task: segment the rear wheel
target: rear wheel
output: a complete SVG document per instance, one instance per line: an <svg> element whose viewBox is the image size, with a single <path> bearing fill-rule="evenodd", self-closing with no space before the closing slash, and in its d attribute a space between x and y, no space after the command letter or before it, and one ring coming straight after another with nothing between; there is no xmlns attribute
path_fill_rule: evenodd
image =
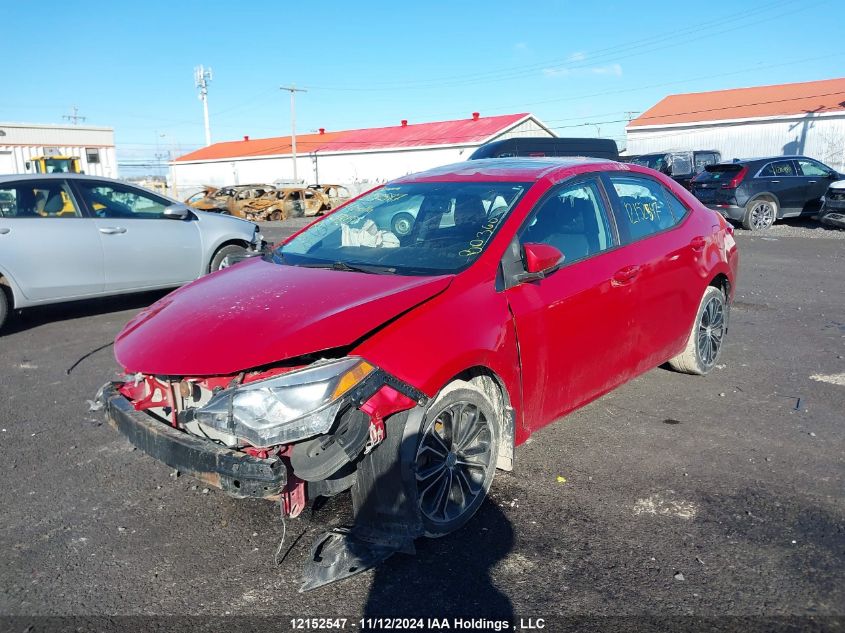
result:
<svg viewBox="0 0 845 633"><path fill-rule="evenodd" d="M467 382L457 381L447 387L430 407L422 421L412 467L418 509L427 537L438 537L446 535L460 528L472 517L482 504L494 477L500 437L500 421L493 405L481 390Z"/></svg>
<svg viewBox="0 0 845 633"><path fill-rule="evenodd" d="M242 246L230 244L222 247L216 251L210 262L209 268L209 272L213 272L228 267L229 263L227 258L231 255L239 255L247 253L247 250Z"/></svg>
<svg viewBox="0 0 845 633"><path fill-rule="evenodd" d="M670 366L680 372L698 375L706 375L714 368L721 354L722 345L727 328L728 307L724 293L718 288L709 285L703 296L685 348L683 352L669 361Z"/></svg>
<svg viewBox="0 0 845 633"><path fill-rule="evenodd" d="M742 223L744 228L748 230L762 230L770 228L776 219L778 210L777 203L770 199L764 198L759 198L749 202L746 206L746 211L743 217Z"/></svg>

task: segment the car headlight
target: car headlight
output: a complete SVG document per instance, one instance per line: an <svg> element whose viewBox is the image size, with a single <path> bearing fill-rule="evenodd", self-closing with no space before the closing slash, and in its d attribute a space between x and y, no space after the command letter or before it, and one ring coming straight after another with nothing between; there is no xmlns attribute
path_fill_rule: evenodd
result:
<svg viewBox="0 0 845 633"><path fill-rule="evenodd" d="M343 402L343 397L377 368L360 358L348 357L339 360L321 363L267 379L220 391L203 407L195 411L195 418L200 423L238 436L257 446L267 446L295 441L325 433L329 431Z"/></svg>

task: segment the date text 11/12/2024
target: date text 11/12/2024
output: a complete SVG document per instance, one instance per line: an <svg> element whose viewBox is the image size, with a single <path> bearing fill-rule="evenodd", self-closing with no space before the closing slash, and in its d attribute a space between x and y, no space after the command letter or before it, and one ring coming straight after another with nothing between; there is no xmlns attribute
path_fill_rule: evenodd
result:
<svg viewBox="0 0 845 633"><path fill-rule="evenodd" d="M380 630L391 631L427 631L431 630L448 631L481 631L540 630L545 629L545 620L541 618L522 618L513 623L507 620L496 620L481 618L393 618L365 617L356 621L345 618L293 618L289 621L293 630L342 630L348 627L374 631Z"/></svg>

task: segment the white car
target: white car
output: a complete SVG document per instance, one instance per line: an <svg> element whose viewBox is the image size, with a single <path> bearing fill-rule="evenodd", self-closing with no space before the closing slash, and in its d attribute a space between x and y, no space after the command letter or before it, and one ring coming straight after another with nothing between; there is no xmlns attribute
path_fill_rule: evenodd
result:
<svg viewBox="0 0 845 633"><path fill-rule="evenodd" d="M262 238L255 224L235 217L199 211L151 191L114 180L77 174L1 175L0 180L0 328L12 309L87 298L179 286L227 265L230 256L259 251L262 247Z"/></svg>

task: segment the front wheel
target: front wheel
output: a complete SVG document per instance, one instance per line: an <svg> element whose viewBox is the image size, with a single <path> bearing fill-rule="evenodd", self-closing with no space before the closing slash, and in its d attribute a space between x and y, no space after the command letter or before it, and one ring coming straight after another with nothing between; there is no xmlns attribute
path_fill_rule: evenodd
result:
<svg viewBox="0 0 845 633"><path fill-rule="evenodd" d="M776 203L772 200L761 198L749 202L746 206L746 211L743 217L742 222L744 228L752 231L769 229L777 219L778 208Z"/></svg>
<svg viewBox="0 0 845 633"><path fill-rule="evenodd" d="M247 251L244 247L230 244L222 247L216 251L209 265L209 272L213 272L228 267L229 264L228 257L232 255L241 255L247 253Z"/></svg>
<svg viewBox="0 0 845 633"><path fill-rule="evenodd" d="M708 286L703 296L684 351L669 361L670 366L680 372L698 375L706 375L714 368L721 354L722 346L727 329L728 306L725 295L719 288Z"/></svg>
<svg viewBox="0 0 845 633"><path fill-rule="evenodd" d="M495 473L500 437L500 421L495 408L482 391L469 383L458 381L448 386L428 409L421 424L412 467L418 510L422 519L425 534L430 537L444 536L462 527L478 510L489 490Z"/></svg>

